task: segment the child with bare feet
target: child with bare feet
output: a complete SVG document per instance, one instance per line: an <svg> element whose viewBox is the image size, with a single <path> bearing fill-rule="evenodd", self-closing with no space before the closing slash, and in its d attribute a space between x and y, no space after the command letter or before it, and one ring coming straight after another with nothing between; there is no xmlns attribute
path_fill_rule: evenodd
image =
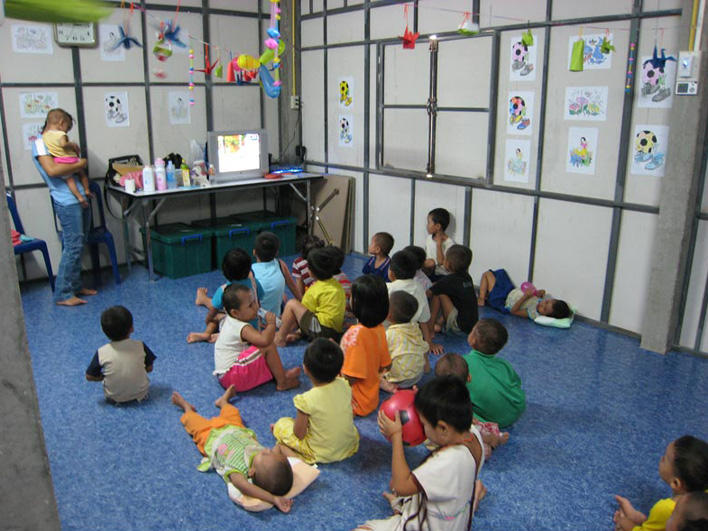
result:
<svg viewBox="0 0 708 531"><path fill-rule="evenodd" d="M471 529L474 508L486 491L482 483L477 478L484 462L484 452L481 438L474 428L470 431L472 419L472 405L464 383L454 376L443 376L429 381L416 393L414 404L427 437L439 446L412 472L406 461L402 437L402 426L399 414L392 420L381 410L378 416L378 423L381 433L392 443L392 475L390 486L393 492L384 494L395 514L386 520L371 520L356 529L369 530L382 530L425 529ZM443 514L445 525L441 525Z"/></svg>
<svg viewBox="0 0 708 531"><path fill-rule="evenodd" d="M286 457L277 445L271 450L260 445L253 432L245 427L238 409L228 403L237 392L232 384L213 404L221 410L219 416L208 419L197 414L195 407L184 399L180 393L174 390L171 402L185 411L180 420L200 451L205 457L198 469L203 472L213 467L226 483L231 483L245 495L253 497L275 505L279 510L286 513L291 510L292 500L282 497L291 490L293 482L293 471Z"/></svg>
<svg viewBox="0 0 708 531"><path fill-rule="evenodd" d="M339 346L333 342L323 338L316 338L305 350L303 362L304 371L311 381L313 386L309 391L295 396L293 402L297 412L295 419L288 417L280 418L271 428L277 442L282 445L285 453L301 459L307 463L328 463L340 461L355 454L359 446L359 435L353 421L353 414L351 405L352 391L347 381L339 376L343 361L343 354Z"/></svg>
<svg viewBox="0 0 708 531"><path fill-rule="evenodd" d="M447 353L438 360L435 367L435 376L441 376L452 375L457 377L463 381L466 385L470 385L471 379L468 366L463 357L455 353ZM473 424L481 434L484 445L485 455L487 459L492 455L493 449L508 442L509 436L509 432L501 432L497 423L491 422L481 422L473 417Z"/></svg>
<svg viewBox="0 0 708 531"><path fill-rule="evenodd" d="M249 287L232 283L224 292L223 299L226 315L224 323L214 346L214 359L215 367L214 374L225 389L233 385L238 392L249 390L275 378L277 391L281 391L298 387L300 368L296 367L285 371L273 340L275 333L275 315L268 311L265 316L266 327L260 332L248 322L257 317L259 306Z"/></svg>
<svg viewBox="0 0 708 531"><path fill-rule="evenodd" d="M316 280L306 292L300 301L293 299L288 300L282 315L282 323L275 338L275 345L284 346L287 342L296 340L297 336L291 335L298 327L304 338L312 339L322 337L339 340L342 330L346 304L345 292L340 283L332 277L339 266L338 257L331 247L313 249L308 255L308 264L310 272Z"/></svg>
<svg viewBox="0 0 708 531"><path fill-rule="evenodd" d="M394 291L389 298L389 312L387 318L390 324L386 331L386 336L391 362L391 368L380 376L380 387L385 391L392 393L401 388L409 388L416 384L422 376L429 347L423 337L419 324L411 321L417 311L418 303L414 296L404 291Z"/></svg>
<svg viewBox="0 0 708 531"><path fill-rule="evenodd" d="M253 294L259 302L263 296L263 289L251 271L251 257L246 251L240 248L233 248L226 253L222 261L222 271L227 282L219 287L210 299L207 295L207 288L203 287L197 288L195 304L205 306L208 310L206 318L206 329L202 332L190 332L187 337L187 343L206 341L213 343L217 340L219 323L225 316L223 310L223 293L225 288L234 283L246 286L252 289ZM250 323L254 328L258 329L258 323L256 319Z"/></svg>

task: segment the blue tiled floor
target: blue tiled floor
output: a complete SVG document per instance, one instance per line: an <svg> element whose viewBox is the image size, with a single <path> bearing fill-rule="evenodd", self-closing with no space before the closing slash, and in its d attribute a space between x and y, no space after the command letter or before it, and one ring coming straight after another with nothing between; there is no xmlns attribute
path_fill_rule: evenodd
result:
<svg viewBox="0 0 708 531"><path fill-rule="evenodd" d="M177 280L148 281L145 270L136 266L121 286L115 286L107 273L103 290L85 306L71 309L55 307L45 282L24 287L22 296L44 431L63 530L210 530L237 529L346 530L369 518L388 516L388 505L380 495L390 480L390 447L377 431L374 415L356 421L361 434L360 453L344 463L321 466L321 477L297 499L288 516L273 510L251 515L230 503L220 477L195 470L200 456L179 422L179 411L170 402L171 390L177 389L205 415L217 414L212 402L222 391L211 375L214 363L210 344L187 345L186 334L203 326L204 309L194 307L195 288L207 285L211 292L223 281L219 271ZM577 322L569 331L538 327L529 321L482 310L481 316L495 316L507 326L511 339L500 355L511 361L523 380L529 401L526 413L511 430L510 442L496 452L481 475L490 492L475 517L474 528L488 530L518 530L611 529L614 493L621 493L646 512L654 501L670 492L657 475L658 462L666 444L686 432L708 439L708 361L675 352L663 357L640 349L636 340ZM115 407L105 404L100 385L84 381L84 372L95 349L106 342L98 323L102 309L120 303L133 311L136 338L143 340L158 356L152 376L151 399L142 405ZM299 391L277 392L271 383L236 398L246 423L255 430L264 444L274 443L267 427L281 416L294 414L291 397ZM304 343L280 350L285 366L300 365ZM349 256L344 270L354 279L366 259L359 256ZM441 340L448 351L466 352L464 339ZM422 447L406 449L413 467L427 454Z"/></svg>

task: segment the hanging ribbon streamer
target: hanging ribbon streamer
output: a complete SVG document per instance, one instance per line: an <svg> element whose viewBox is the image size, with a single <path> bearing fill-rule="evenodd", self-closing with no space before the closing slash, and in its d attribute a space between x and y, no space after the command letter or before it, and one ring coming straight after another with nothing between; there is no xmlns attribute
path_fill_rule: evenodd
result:
<svg viewBox="0 0 708 531"><path fill-rule="evenodd" d="M634 70L635 54L636 45L635 42L630 42L630 48L628 60L628 68L626 76L625 89L625 93L631 93L632 88L633 70Z"/></svg>
<svg viewBox="0 0 708 531"><path fill-rule="evenodd" d="M194 51L191 47L189 50L189 82L188 86L189 94L189 105L195 105L194 92Z"/></svg>

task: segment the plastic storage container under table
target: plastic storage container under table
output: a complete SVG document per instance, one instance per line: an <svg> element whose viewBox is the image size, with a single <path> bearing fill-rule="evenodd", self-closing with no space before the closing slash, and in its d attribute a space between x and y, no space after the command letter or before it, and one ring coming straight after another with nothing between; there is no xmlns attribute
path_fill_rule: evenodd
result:
<svg viewBox="0 0 708 531"><path fill-rule="evenodd" d="M154 227L150 232L154 270L171 278L179 278L191 275L209 272L212 268L212 229L206 228L196 228L183 223L176 223ZM143 246L146 246L144 229L140 229L143 236Z"/></svg>
<svg viewBox="0 0 708 531"><path fill-rule="evenodd" d="M214 238L213 246L214 250L213 263L212 269L220 269L225 254L230 250L236 248L243 248L251 257L256 235L246 223L236 220L234 216L220 218L199 220L191 223L192 226L199 229L206 229L210 230Z"/></svg>
<svg viewBox="0 0 708 531"><path fill-rule="evenodd" d="M253 235L254 240L258 233L265 231L272 232L277 235L280 241L279 257L294 255L296 252L295 236L296 220L294 217L282 217L268 211L256 211L243 214L238 214L232 217L247 226Z"/></svg>

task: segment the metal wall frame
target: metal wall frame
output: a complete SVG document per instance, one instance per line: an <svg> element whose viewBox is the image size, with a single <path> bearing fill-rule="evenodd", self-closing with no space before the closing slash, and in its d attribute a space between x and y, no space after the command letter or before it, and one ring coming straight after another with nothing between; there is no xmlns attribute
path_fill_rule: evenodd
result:
<svg viewBox="0 0 708 531"><path fill-rule="evenodd" d="M656 206L626 202L624 196L628 154L626 147L630 134L634 95L634 86L624 97L618 161L613 199L601 199L542 190L543 158L548 72L552 28L563 26L630 21L630 40L638 50L641 22L647 19L681 16L681 9L671 9L644 11L643 0L633 0L632 13L558 20L552 20L553 0L546 0L546 18L541 21L485 27L482 34L472 37L491 36L495 38L494 61L491 83L494 95L488 109L469 107L439 108L438 111L489 112L490 120L496 128L496 112L499 63L499 34L503 31L524 30L529 28L545 29L543 67L540 94L539 130L536 173L534 187L527 189L494 184L493 174L495 133L490 139L487 172L483 179L449 175L434 174L432 181L464 187L465 192L464 231L464 244L469 245L472 196L474 190L479 189L533 197L532 231L529 257L528 278L532 279L535 260L540 200L545 199L612 208L612 219L600 321L585 319L602 327L636 336L634 332L623 330L608 324L614 287L622 217L624 211L657 215L660 210ZM380 7L407 3L406 0L365 0L363 4L327 9L325 0L323 12L313 12L313 1L309 0L309 14L301 14L300 21L322 18L325 29L327 16L365 10L365 40L330 44L326 40L326 30L322 45L301 47L300 51L325 50L325 141L327 133L327 49L361 46L367 46L365 74L365 144L364 163L362 167L329 162L328 147L325 142L325 161L305 160L306 164L329 171L331 168L363 173L364 177L364 192L363 247L367 248L369 235L368 184L371 173L410 180L411 198L410 241L413 242L415 215L415 184L417 180L430 181L423 170L417 171L394 169L384 166L383 114L386 109L425 109L426 105L385 105L383 92L385 73L385 47L399 43L398 38L370 39L370 22L371 10ZM375 158L373 169L369 158L370 83L369 52L373 45L376 50L376 99ZM703 355L708 354L700 349L700 339L708 309L708 278L704 285L699 328L693 348L678 347L682 320L679 320L674 348ZM698 195L693 231L690 235L690 255L691 263L695 247L699 220L708 220L708 214L699 210L702 193ZM436 33L440 39L465 38L452 31ZM685 309L689 278L684 283L681 308L682 316ZM414 4L414 32L418 27L418 0ZM479 13L480 0L472 0L472 13ZM708 144L704 152L704 169L708 151ZM421 41L429 35L420 35Z"/></svg>

